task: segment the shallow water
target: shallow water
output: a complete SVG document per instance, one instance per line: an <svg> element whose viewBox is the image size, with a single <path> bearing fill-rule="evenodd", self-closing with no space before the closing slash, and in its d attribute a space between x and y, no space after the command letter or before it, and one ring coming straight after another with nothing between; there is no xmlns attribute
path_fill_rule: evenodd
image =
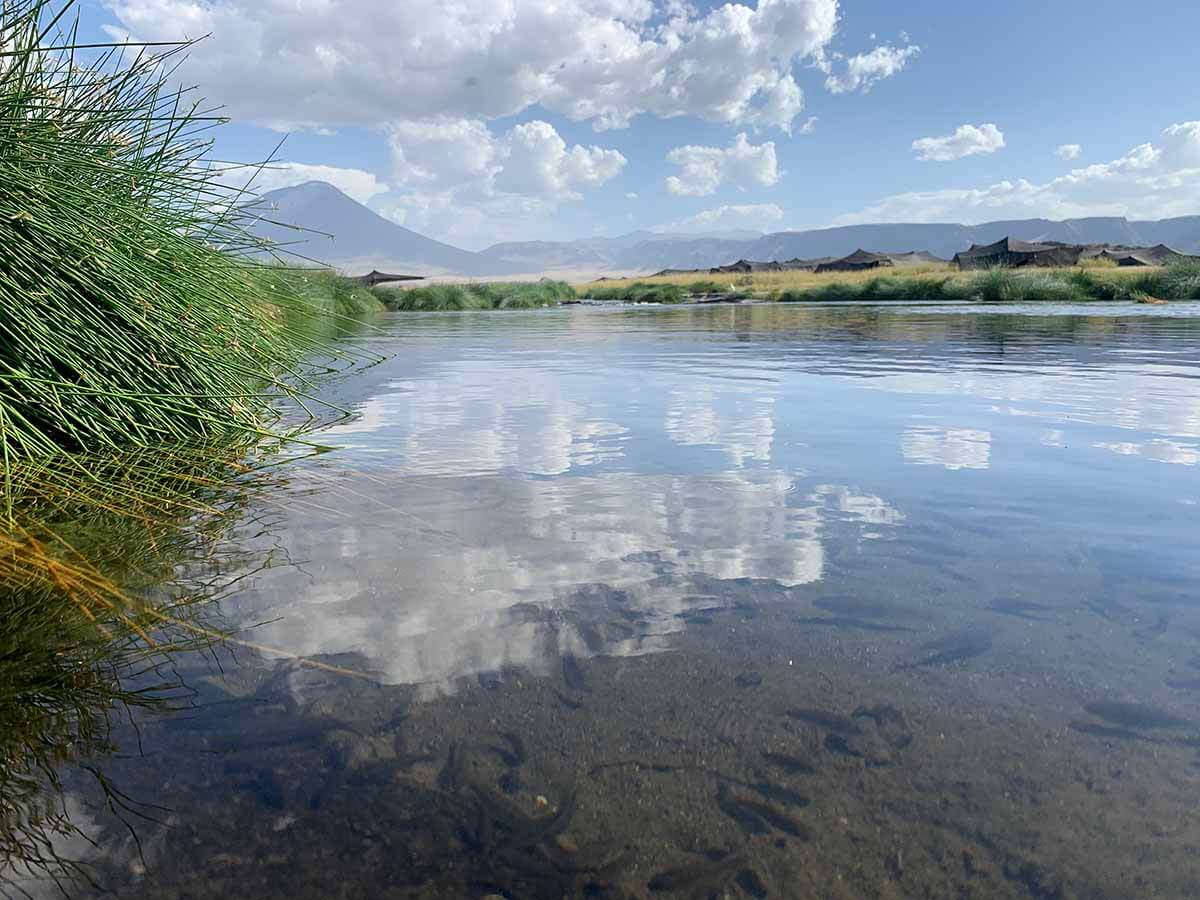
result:
<svg viewBox="0 0 1200 900"><path fill-rule="evenodd" d="M293 463L288 488L234 540L274 566L247 579L222 611L250 647L176 662L197 697L185 715L146 718L103 771L129 797L157 808L131 832L102 810L85 813L102 895L126 897L932 897L1103 898L1200 896L1200 393L1200 305L1162 307L722 307L396 315L362 344L389 359L325 386L353 414L315 437L338 450Z"/></svg>

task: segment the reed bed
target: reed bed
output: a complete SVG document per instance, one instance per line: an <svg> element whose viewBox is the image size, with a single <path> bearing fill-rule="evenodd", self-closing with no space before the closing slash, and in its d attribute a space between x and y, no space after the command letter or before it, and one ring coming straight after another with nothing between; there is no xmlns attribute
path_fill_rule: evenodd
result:
<svg viewBox="0 0 1200 900"><path fill-rule="evenodd" d="M561 281L545 280L531 283L489 283L439 284L410 288L376 288L376 294L388 309L400 311L451 311L537 308L556 305L566 300L575 299L576 293L570 285Z"/></svg>
<svg viewBox="0 0 1200 900"><path fill-rule="evenodd" d="M656 283L640 281L625 285L607 285L590 289L585 293L589 299L601 301L639 303L657 303L672 304L684 302L688 297L688 293L684 285L670 282Z"/></svg>
<svg viewBox="0 0 1200 900"><path fill-rule="evenodd" d="M85 59L77 48L77 30L44 0L8 0L3 7L4 61L0 71L0 447L6 460L66 452L103 452L237 432L262 432L272 396L305 396L311 374L301 361L322 342L311 326L325 312L293 278L247 260L243 253L258 249L245 227L255 214L247 192L228 186L239 172L209 162L210 129L221 120L185 92L168 88L180 47L113 47Z"/></svg>

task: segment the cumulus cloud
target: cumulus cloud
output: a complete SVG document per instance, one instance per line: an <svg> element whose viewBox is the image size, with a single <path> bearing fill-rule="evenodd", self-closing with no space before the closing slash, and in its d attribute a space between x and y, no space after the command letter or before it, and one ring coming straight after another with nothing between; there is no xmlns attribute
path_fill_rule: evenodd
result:
<svg viewBox="0 0 1200 900"><path fill-rule="evenodd" d="M259 171L256 167L237 167L225 171L221 177L224 183L241 188L252 179L252 189L259 194L274 190L298 185L310 181L322 181L331 184L357 201L364 204L373 198L388 191L389 185L381 181L372 173L359 169L307 164L295 162L277 162Z"/></svg>
<svg viewBox="0 0 1200 900"><path fill-rule="evenodd" d="M497 188L503 192L546 198L556 201L581 199L578 189L598 187L616 176L626 164L626 158L616 150L578 145L569 148L551 125L541 120L515 126L506 137L504 161L497 178Z"/></svg>
<svg viewBox="0 0 1200 900"><path fill-rule="evenodd" d="M637 200L639 196L636 192L627 192L624 197L628 200Z"/></svg>
<svg viewBox="0 0 1200 900"><path fill-rule="evenodd" d="M139 38L178 39L214 35L193 49L188 73L237 117L279 128L373 125L392 119L423 120L442 115L471 121L513 115L536 105L600 129L626 126L640 113L664 116L693 115L710 121L789 129L805 103L792 72L794 65L819 59L837 31L839 0L758 0L754 7L734 2L704 12L687 3L644 0L469 0L449 5L438 0L356 0L350 15L343 4L319 0L109 0L113 29Z"/></svg>
<svg viewBox="0 0 1200 900"><path fill-rule="evenodd" d="M393 156L393 180L398 192L379 205L382 213L406 226L431 232L447 240L475 243L491 230L515 237L536 218L550 214L562 203L581 199L583 190L596 188L616 177L628 162L619 151L594 146L568 145L551 124L538 120L520 124L498 136L482 120L442 119L393 122L385 129Z"/></svg>
<svg viewBox="0 0 1200 900"><path fill-rule="evenodd" d="M1192 214L1200 207L1200 121L1191 121L1166 127L1157 140L1134 147L1127 154L1111 162L1084 167L1042 184L1025 179L1005 180L989 186L972 189L951 189L893 195L862 211L837 218L836 225L872 222L918 222L951 221L971 223L1003 218L1042 217L1126 216L1132 218L1159 218Z"/></svg>
<svg viewBox="0 0 1200 900"><path fill-rule="evenodd" d="M913 142L912 147L918 160L943 162L956 160L974 155L994 153L1005 146L1004 136L994 124L988 123L978 126L966 124L959 127L953 135L922 138Z"/></svg>
<svg viewBox="0 0 1200 900"><path fill-rule="evenodd" d="M666 188L673 194L691 196L706 196L712 194L725 182L742 189L755 186L769 187L776 184L781 176L778 166L774 143L769 141L759 145L751 145L745 133L739 133L727 149L690 145L673 149L666 157L669 162L682 168L680 175L666 178Z"/></svg>
<svg viewBox="0 0 1200 900"><path fill-rule="evenodd" d="M703 211L693 216L657 227L653 230L667 232L701 232L737 229L766 230L775 225L784 217L784 211L777 204L748 204L744 205L726 205Z"/></svg>
<svg viewBox="0 0 1200 900"><path fill-rule="evenodd" d="M829 64L830 71L825 83L827 89L834 94L857 92L867 93L879 81L892 77L902 71L909 61L920 53L920 47L915 45L900 47L881 45L867 53L860 54L844 59L838 55L836 64ZM832 70L839 67L844 70L839 74Z"/></svg>
<svg viewBox="0 0 1200 900"><path fill-rule="evenodd" d="M1082 147L1078 144L1065 144L1059 146L1056 151L1056 155L1062 160L1071 161L1076 159L1082 154Z"/></svg>

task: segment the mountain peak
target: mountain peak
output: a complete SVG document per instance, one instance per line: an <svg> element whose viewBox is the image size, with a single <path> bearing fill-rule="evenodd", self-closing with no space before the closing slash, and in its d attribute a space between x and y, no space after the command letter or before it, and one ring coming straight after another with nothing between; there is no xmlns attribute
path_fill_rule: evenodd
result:
<svg viewBox="0 0 1200 900"><path fill-rule="evenodd" d="M378 269L416 274L452 274L470 276L499 276L515 274L524 270L513 263L458 248L427 237L383 217L327 182L315 180L263 193L258 202L270 207L272 222L258 221L253 230L259 236L285 247L287 251L349 271Z"/></svg>

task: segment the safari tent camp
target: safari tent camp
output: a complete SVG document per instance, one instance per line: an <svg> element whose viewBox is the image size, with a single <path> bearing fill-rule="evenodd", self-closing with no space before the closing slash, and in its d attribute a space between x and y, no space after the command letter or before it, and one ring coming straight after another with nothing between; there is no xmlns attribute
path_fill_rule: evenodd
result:
<svg viewBox="0 0 1200 900"><path fill-rule="evenodd" d="M859 249L848 256L821 264L815 268L815 273L832 272L859 271L894 266L892 258L885 254L873 253Z"/></svg>
<svg viewBox="0 0 1200 900"><path fill-rule="evenodd" d="M902 267L907 267L933 265L944 265L949 261L926 251L911 251L904 253L891 253L885 254L892 262L893 266Z"/></svg>
<svg viewBox="0 0 1200 900"><path fill-rule="evenodd" d="M1098 255L1102 258L1108 259L1123 267L1161 266L1190 257L1161 244L1149 248L1126 247L1105 249Z"/></svg>
<svg viewBox="0 0 1200 900"><path fill-rule="evenodd" d="M952 261L962 270L1001 267L1068 267L1076 265L1084 251L1083 247L1052 242L1034 243L1020 241L1006 237L992 244L971 246L968 250L957 253Z"/></svg>
<svg viewBox="0 0 1200 900"><path fill-rule="evenodd" d="M731 264L713 267L709 270L709 274L748 274L754 272L773 272L782 271L780 264L776 262L757 262L744 259L740 259Z"/></svg>
<svg viewBox="0 0 1200 900"><path fill-rule="evenodd" d="M808 260L797 258L784 261L753 261L741 259L734 263L709 269L709 274L743 274L767 272L802 271L811 271L833 258L826 257L817 259Z"/></svg>

